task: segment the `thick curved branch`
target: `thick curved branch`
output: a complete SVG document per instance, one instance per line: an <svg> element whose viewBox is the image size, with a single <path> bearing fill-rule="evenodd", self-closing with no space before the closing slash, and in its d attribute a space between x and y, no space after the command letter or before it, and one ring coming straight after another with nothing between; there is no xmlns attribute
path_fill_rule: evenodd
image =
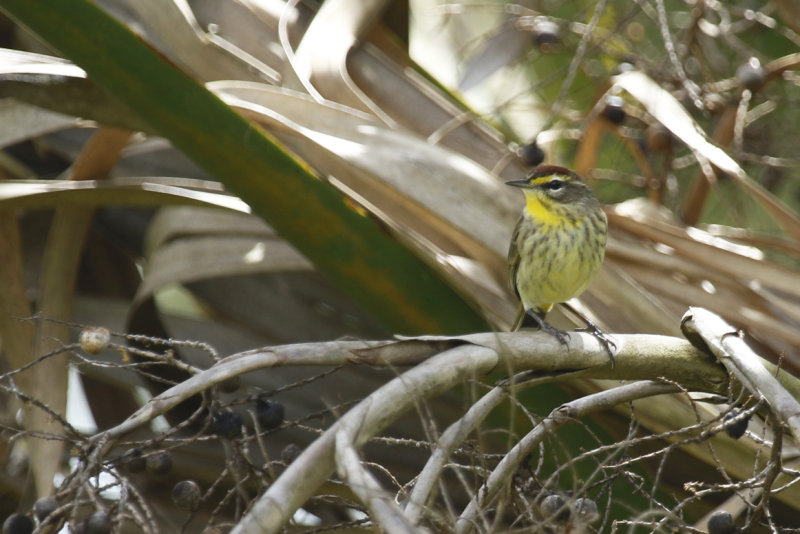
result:
<svg viewBox="0 0 800 534"><path fill-rule="evenodd" d="M672 337L651 335L612 335L616 346L616 367L612 369L605 349L592 334L570 332L570 348L566 349L547 333L523 331L511 333L483 333L449 337L429 336L382 341L338 341L278 346L252 350L228 356L210 368L165 391L152 399L122 423L105 431L96 438L116 439L170 410L190 397L233 377L260 369L290 365L319 366L339 365L350 362L392 366L417 364L450 347L463 346L476 350L486 347L498 356L496 366L502 366L509 374L521 371L531 371L542 374L571 372L570 378L598 378L628 380L654 379L662 376L694 389L722 392L727 381L727 375L722 367L684 340Z"/></svg>

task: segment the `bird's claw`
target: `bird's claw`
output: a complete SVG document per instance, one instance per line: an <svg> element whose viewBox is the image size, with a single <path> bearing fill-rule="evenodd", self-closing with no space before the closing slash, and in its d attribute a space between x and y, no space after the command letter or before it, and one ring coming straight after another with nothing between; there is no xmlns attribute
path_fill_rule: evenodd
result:
<svg viewBox="0 0 800 534"><path fill-rule="evenodd" d="M544 323L543 329L557 339L560 344L566 349L569 350L569 341L570 337L568 332L558 329L554 327L547 323Z"/></svg>
<svg viewBox="0 0 800 534"><path fill-rule="evenodd" d="M597 339L606 351L611 361L611 368L615 367L615 358L613 352L617 348L616 344L595 325L592 323L587 321L587 327L576 329L576 331L589 333Z"/></svg>
<svg viewBox="0 0 800 534"><path fill-rule="evenodd" d="M566 349L569 350L569 333L565 331L556 328L551 325L542 317L537 313L530 310L529 309L528 314L535 319L541 329L556 338L561 345Z"/></svg>

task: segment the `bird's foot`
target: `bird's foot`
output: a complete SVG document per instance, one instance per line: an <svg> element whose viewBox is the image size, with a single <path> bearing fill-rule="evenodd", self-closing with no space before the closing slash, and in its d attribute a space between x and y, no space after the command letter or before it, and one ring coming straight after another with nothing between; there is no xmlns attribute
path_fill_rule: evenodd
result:
<svg viewBox="0 0 800 534"><path fill-rule="evenodd" d="M545 319L535 312L529 313L536 321L541 329L556 338L561 345L566 349L569 350L569 333L565 331L556 328L549 324Z"/></svg>
<svg viewBox="0 0 800 534"><path fill-rule="evenodd" d="M544 323L543 331L544 330L556 338L561 345L566 349L569 350L569 341L570 337L568 332L558 329L554 327L548 323Z"/></svg>
<svg viewBox="0 0 800 534"><path fill-rule="evenodd" d="M576 329L577 332L587 332L594 336L601 344L607 353L610 359L612 368L615 368L615 358L613 352L617 347L615 343L599 329L596 325L584 318L583 318L587 325L587 327Z"/></svg>

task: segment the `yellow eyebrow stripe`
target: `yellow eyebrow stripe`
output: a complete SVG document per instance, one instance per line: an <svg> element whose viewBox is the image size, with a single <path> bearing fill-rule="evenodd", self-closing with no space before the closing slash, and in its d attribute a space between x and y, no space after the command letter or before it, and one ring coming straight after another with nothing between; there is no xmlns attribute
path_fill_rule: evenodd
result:
<svg viewBox="0 0 800 534"><path fill-rule="evenodd" d="M543 184L551 181L554 179L559 179L565 181L565 182L570 180L570 176L565 176L553 174L552 175L548 175L537 177L530 181L530 184L534 186Z"/></svg>

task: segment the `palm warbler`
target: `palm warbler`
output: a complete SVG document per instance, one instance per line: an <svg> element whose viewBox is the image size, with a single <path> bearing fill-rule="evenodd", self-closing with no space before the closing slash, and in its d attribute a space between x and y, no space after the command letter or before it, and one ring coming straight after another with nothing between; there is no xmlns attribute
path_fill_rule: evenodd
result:
<svg viewBox="0 0 800 534"><path fill-rule="evenodd" d="M547 313L556 303L562 303L582 293L600 268L604 257L607 234L607 218L591 189L575 172L559 166L543 165L536 168L524 179L505 182L509 185L523 188L526 203L512 236L508 255L510 284L522 305L513 329L518 329L527 312L543 330L555 336L562 345L568 347L568 334L551 326L545 319ZM609 347L610 341L587 319L583 318L591 332L601 341L613 360L613 356Z"/></svg>

